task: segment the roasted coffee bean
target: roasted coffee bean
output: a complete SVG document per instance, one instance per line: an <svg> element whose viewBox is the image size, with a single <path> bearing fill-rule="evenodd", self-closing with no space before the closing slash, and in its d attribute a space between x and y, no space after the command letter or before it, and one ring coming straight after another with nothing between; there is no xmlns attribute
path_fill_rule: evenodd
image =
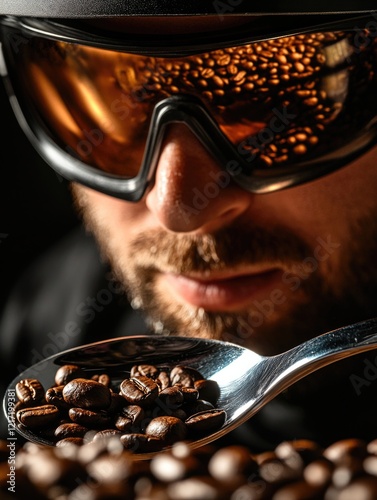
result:
<svg viewBox="0 0 377 500"><path fill-rule="evenodd" d="M295 440L297 441L282 442L276 447L275 452L277 457L285 461L290 467L295 468L303 469L305 465L320 457L322 454L322 448L318 444L313 441L307 440Z"/></svg>
<svg viewBox="0 0 377 500"><path fill-rule="evenodd" d="M84 441L86 445L77 450L77 457L78 461L86 466L91 463L99 457L105 455L114 451L113 445L113 441L107 440L101 440L93 441L93 438L97 431L93 430L86 435ZM120 451L121 447L116 447L117 450Z"/></svg>
<svg viewBox="0 0 377 500"><path fill-rule="evenodd" d="M108 374L100 374L98 375L94 375L92 378L92 380L96 381L106 386L107 387L111 387L111 380Z"/></svg>
<svg viewBox="0 0 377 500"><path fill-rule="evenodd" d="M214 409L210 410L197 413L189 417L185 422L189 431L193 435L199 433L212 432L219 429L224 423L226 418L226 411L219 409Z"/></svg>
<svg viewBox="0 0 377 500"><path fill-rule="evenodd" d="M120 430L124 432L136 432L137 429L140 430L140 426L142 422L145 417L145 413L144 409L137 405L130 405L123 408L121 412L117 418L115 422L115 427Z"/></svg>
<svg viewBox="0 0 377 500"><path fill-rule="evenodd" d="M212 477L220 481L231 481L238 477L244 476L245 478L256 474L258 470L258 464L251 456L250 452L246 447L238 446L229 446L215 452L208 465L208 469Z"/></svg>
<svg viewBox="0 0 377 500"><path fill-rule="evenodd" d="M42 437L52 442L56 442L56 438L55 434L56 428L63 424L70 423L72 423L71 422L68 417L62 419L60 416L58 419L54 421L49 425L45 426L42 428L38 430L38 434Z"/></svg>
<svg viewBox="0 0 377 500"><path fill-rule="evenodd" d="M24 408L17 411L16 416L17 420L22 424L27 427L32 429L36 428L40 428L48 426L55 422L59 418L60 414L59 410L56 406L52 405L44 405L28 408Z"/></svg>
<svg viewBox="0 0 377 500"><path fill-rule="evenodd" d="M331 481L333 471L335 467L334 463L322 456L309 463L308 463L303 472L303 476L306 481L313 486L324 487L329 485Z"/></svg>
<svg viewBox="0 0 377 500"><path fill-rule="evenodd" d="M133 472L135 472L136 468L133 463L129 460L129 455L125 453L111 453L110 455L107 453L99 456L89 463L88 462L87 469L92 479L93 477L97 485L109 485L120 484L127 485L127 480L132 478ZM112 499L116 498L129 499L133 498L132 491L128 491L127 495L113 497L111 496ZM110 496L108 491L106 495Z"/></svg>
<svg viewBox="0 0 377 500"><path fill-rule="evenodd" d="M175 417L167 416L162 416L154 418L150 421L145 430L146 435L159 439L163 441L167 444L171 444L177 441L185 440L187 433L187 429L185 423L179 419Z"/></svg>
<svg viewBox="0 0 377 500"><path fill-rule="evenodd" d="M150 466L151 471L156 478L161 481L166 482L178 481L188 476L196 473L200 473L201 469L200 463L198 459L189 453L184 457L178 457L170 453L162 453L155 456L152 460Z"/></svg>
<svg viewBox="0 0 377 500"><path fill-rule="evenodd" d="M137 453L145 453L159 451L164 447L166 443L160 439L156 437L140 433L133 433L129 434L123 434L120 438L120 440L123 445L125 449Z"/></svg>
<svg viewBox="0 0 377 500"><path fill-rule="evenodd" d="M188 415L189 416L196 414L201 412L208 411L215 409L214 405L210 402L198 399L194 402L185 404L183 408Z"/></svg>
<svg viewBox="0 0 377 500"><path fill-rule="evenodd" d="M52 404L58 407L59 409L64 410L69 410L70 406L64 399L63 397L63 393L64 385L60 385L62 386L58 386L50 388L46 391L45 395L45 399L48 404Z"/></svg>
<svg viewBox="0 0 377 500"><path fill-rule="evenodd" d="M67 384L70 381L76 378L85 378L85 374L83 370L79 366L71 364L61 366L56 372L55 375L55 385L58 386Z"/></svg>
<svg viewBox="0 0 377 500"><path fill-rule="evenodd" d="M15 388L17 396L20 402L28 404L41 402L43 400L45 391L42 385L39 380L35 379L23 379L17 383Z"/></svg>
<svg viewBox="0 0 377 500"><path fill-rule="evenodd" d="M336 464L340 463L348 458L358 458L362 459L366 457L367 453L367 447L366 443L362 440L358 439L345 439L336 442L328 446L323 452L323 456Z"/></svg>
<svg viewBox="0 0 377 500"><path fill-rule="evenodd" d="M111 418L106 412L102 411L94 411L82 408L70 408L68 413L70 419L74 422L90 428L107 427L111 424Z"/></svg>
<svg viewBox="0 0 377 500"><path fill-rule="evenodd" d="M115 427L119 430L123 432L136 432L136 430L140 430L141 429L136 429L136 427L130 418L119 415L117 419L115 421Z"/></svg>
<svg viewBox="0 0 377 500"><path fill-rule="evenodd" d="M12 411L13 415L15 416L18 410L25 408L29 408L34 405L30 405L26 403L21 403L23 402L18 401L15 405ZM38 406L38 404L35 404L35 406Z"/></svg>
<svg viewBox="0 0 377 500"><path fill-rule="evenodd" d="M82 446L84 443L84 439L81 437L77 437L70 437L59 439L55 444L56 447L73 446L71 445Z"/></svg>
<svg viewBox="0 0 377 500"><path fill-rule="evenodd" d="M83 437L89 432L89 428L75 423L64 423L55 428L54 434L57 439L61 439L75 437Z"/></svg>
<svg viewBox="0 0 377 500"><path fill-rule="evenodd" d="M271 484L276 485L300 479L301 475L301 471L298 469L293 469L287 465L284 461L278 458L271 457L270 459L266 458L263 463L259 465L259 473L262 479Z"/></svg>
<svg viewBox="0 0 377 500"><path fill-rule="evenodd" d="M160 372L158 368L157 367L153 365L144 364L142 365L134 365L131 369L131 373L130 371L131 378L138 376L143 376L155 379L159 376Z"/></svg>
<svg viewBox="0 0 377 500"><path fill-rule="evenodd" d="M367 453L373 455L377 455L377 439L375 439L371 441L367 444Z"/></svg>
<svg viewBox="0 0 377 500"><path fill-rule="evenodd" d="M145 417L145 410L141 407L137 405L127 405L129 406L125 406L122 410L121 415L130 419L135 426L140 425L142 421Z"/></svg>
<svg viewBox="0 0 377 500"><path fill-rule="evenodd" d="M138 376L130 379L126 379L121 382L120 387L120 391L122 395L130 404L137 405L144 407L151 406L157 397L159 392L157 384L151 379L147 377L143 376Z"/></svg>
<svg viewBox="0 0 377 500"><path fill-rule="evenodd" d="M195 403L199 398L199 392L196 388L186 387L183 386L179 388L183 395L184 403Z"/></svg>
<svg viewBox="0 0 377 500"><path fill-rule="evenodd" d="M165 371L161 371L156 379L156 382L160 388L160 390L163 390L170 386L170 379L169 374Z"/></svg>
<svg viewBox="0 0 377 500"><path fill-rule="evenodd" d="M93 441L97 441L101 439L103 440L107 440L110 438L120 439L120 438L123 434L122 432L116 429L110 428L112 429L106 429L96 432L93 437Z"/></svg>
<svg viewBox="0 0 377 500"><path fill-rule="evenodd" d="M187 387L194 387L194 382L205 378L196 370L192 368L178 365L171 370L170 375L170 380L172 385L180 384Z"/></svg>
<svg viewBox="0 0 377 500"><path fill-rule="evenodd" d="M277 459L277 457L275 451L271 450L272 451L267 451L257 454L255 458L258 464L259 465L263 464L266 461Z"/></svg>
<svg viewBox="0 0 377 500"><path fill-rule="evenodd" d="M332 483L335 487L339 489L343 488L347 486L357 477L364 474L363 461L361 458L349 457L344 458L341 463L336 464L335 468L332 475Z"/></svg>
<svg viewBox="0 0 377 500"><path fill-rule="evenodd" d="M199 398L203 400L208 401L214 405L215 405L219 398L220 394L220 390L218 384L212 380L202 379L194 382L194 386L199 392Z"/></svg>
<svg viewBox="0 0 377 500"><path fill-rule="evenodd" d="M184 396L181 390L177 386L173 386L165 389L160 392L158 397L162 404L168 408L166 409L175 409L181 406L184 401Z"/></svg>
<svg viewBox="0 0 377 500"><path fill-rule="evenodd" d="M222 500L226 498L224 495L224 486L219 484L219 483L210 477L204 477L199 476L195 477L192 477L175 482L172 483L167 486L167 497L176 500L201 500L205 499L218 500Z"/></svg>
<svg viewBox="0 0 377 500"><path fill-rule="evenodd" d="M366 457L363 462L363 468L365 472L373 476L377 476L377 456L373 455L369 455L371 456Z"/></svg>
<svg viewBox="0 0 377 500"><path fill-rule="evenodd" d="M100 383L93 380L78 378L72 380L65 385L63 391L63 397L65 402L72 406L81 408L94 410L105 409L109 407L111 403L111 392L107 387Z"/></svg>

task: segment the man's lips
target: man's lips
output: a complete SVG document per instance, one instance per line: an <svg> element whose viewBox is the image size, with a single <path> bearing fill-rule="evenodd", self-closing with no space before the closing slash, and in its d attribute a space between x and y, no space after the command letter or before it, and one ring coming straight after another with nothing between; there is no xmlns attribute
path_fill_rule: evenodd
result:
<svg viewBox="0 0 377 500"><path fill-rule="evenodd" d="M218 274L207 277L200 275L181 275L170 273L163 273L162 278L175 297L179 300L204 309L210 311L235 311L251 304L254 300L267 298L269 290L277 287L282 278L282 269L273 268L254 273L237 273L225 275Z"/></svg>

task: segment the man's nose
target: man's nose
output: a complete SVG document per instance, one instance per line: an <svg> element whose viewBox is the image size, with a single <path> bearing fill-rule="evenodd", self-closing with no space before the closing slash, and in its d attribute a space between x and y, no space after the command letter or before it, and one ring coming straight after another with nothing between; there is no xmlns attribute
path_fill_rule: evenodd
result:
<svg viewBox="0 0 377 500"><path fill-rule="evenodd" d="M166 229L176 232L212 232L228 224L246 212L253 198L251 194L236 185L227 171L219 167L215 160L195 135L184 124L173 124L169 128L164 139L157 166L153 185L146 196L146 203L148 208Z"/></svg>

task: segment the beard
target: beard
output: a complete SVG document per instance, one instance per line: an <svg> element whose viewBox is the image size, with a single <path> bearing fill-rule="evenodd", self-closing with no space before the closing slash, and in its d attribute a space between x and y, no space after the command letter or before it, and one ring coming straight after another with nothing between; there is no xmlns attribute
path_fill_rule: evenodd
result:
<svg viewBox="0 0 377 500"><path fill-rule="evenodd" d="M262 229L255 229L251 231L228 229L215 234L198 236L176 235L154 231L140 236L131 243L133 265L125 266L114 258L110 259L116 276L125 286L126 292L134 306L145 311L153 331L165 334L183 335L222 340L236 343L270 355L286 349L301 341L309 335L302 327L306 322L305 318L316 313L310 301L311 296L323 296L325 287L316 274L311 274L301 262L310 254L307 246L289 236L286 231L275 229L273 233ZM158 284L158 277L161 272L172 273L177 275L191 273L205 275L216 271L241 268L250 264L267 265L284 269L287 283L282 283L278 290L283 296L289 280L297 276L297 271L302 276L309 276L300 285L290 299L276 305L267 298L253 302L247 310L232 312L213 312L172 300ZM295 315L288 312L295 310Z"/></svg>
<svg viewBox="0 0 377 500"><path fill-rule="evenodd" d="M286 350L310 338L338 327L375 315L377 292L377 272L373 264L377 249L377 222L372 214L357 221L350 230L348 241L336 242L330 250L322 249L321 258L316 257L314 249L292 231L284 227L260 227L255 224L247 227L231 226L212 234L189 235L167 232L163 228L142 232L124 246L93 213L79 191L74 192L76 205L90 231L94 233L104 257L110 264L116 278L122 286L132 306L143 311L152 331L163 334L217 339L237 343L264 355L272 355ZM158 279L161 273L208 275L212 272L246 267L263 264L283 270L283 279L277 289L280 299L275 303L269 295L258 301L253 301L247 309L233 312L214 312L183 303L166 293Z"/></svg>
<svg viewBox="0 0 377 500"><path fill-rule="evenodd" d="M314 261L311 249L281 228L275 228L273 233L263 229L255 229L247 233L229 229L210 236L192 237L154 231L140 236L131 243L133 263L128 260L126 266L114 258L110 258L117 279L124 285L131 304L145 312L152 330L158 333L210 338L237 343L265 355L273 355L288 349L314 336L374 314L375 302L370 300L371 287L374 286L374 297L377 297L376 282L364 283L364 287L352 280L355 262L349 264L347 273L344 265L342 276L338 286L325 279L332 268L329 255L321 271ZM213 312L171 300L158 285L157 278L161 271L177 274L194 273L205 273L263 263L284 269L282 284L276 290L282 298L277 305L268 297L253 302L247 310L235 312ZM371 276L364 272L364 276L368 282ZM360 288L364 289L364 293L360 294Z"/></svg>

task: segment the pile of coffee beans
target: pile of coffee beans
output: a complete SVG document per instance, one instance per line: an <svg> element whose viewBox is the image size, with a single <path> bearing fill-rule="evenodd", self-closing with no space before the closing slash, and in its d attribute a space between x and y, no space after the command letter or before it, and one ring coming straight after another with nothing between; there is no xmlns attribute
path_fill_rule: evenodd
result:
<svg viewBox="0 0 377 500"><path fill-rule="evenodd" d="M368 30L359 30L368 42L361 49L360 44L355 45L355 33L346 31L310 33L285 37L279 37L239 46L224 48L181 58L164 58L139 56L132 62L129 57L116 68L116 81L125 93L153 103L176 94L196 94L207 104L224 130L228 133L230 115L232 128L229 138L237 145L248 162L253 161L253 167L268 168L294 164L314 158L343 146L346 136L351 140L372 118L373 107L367 110L360 105L357 89L363 88L371 102L375 103L376 67L375 61L376 39ZM277 109L291 117L267 139L272 117L271 111ZM257 134L259 125L262 135Z"/></svg>
<svg viewBox="0 0 377 500"><path fill-rule="evenodd" d="M107 373L90 375L77 365L64 365L57 370L53 385L46 390L38 379L24 379L19 381L15 387L18 400L15 410L15 419L19 427L27 429L38 435L45 442L53 441L58 447L70 442L80 445L92 440L96 440L109 436L119 439L125 449L138 453L154 452L171 446L174 442L201 438L219 429L225 423L226 413L220 408L215 408L219 395L219 387L215 381L204 378L202 374L190 367L177 365L172 368L162 368L151 365L134 365L128 377L115 384Z"/></svg>
<svg viewBox="0 0 377 500"><path fill-rule="evenodd" d="M70 442L60 448L26 443L16 453L13 490L10 485L7 441L0 442L0 497L5 500L10 499L108 500L112 499L143 500L371 500L377 499L377 440L365 442L356 438L338 441L325 448L310 440L300 440L281 442L274 450L253 455L248 448L239 445L219 447L214 443L192 451L185 442L177 442L168 450L160 451L150 460L135 460L135 455L123 448L118 439L108 438L78 446Z"/></svg>

